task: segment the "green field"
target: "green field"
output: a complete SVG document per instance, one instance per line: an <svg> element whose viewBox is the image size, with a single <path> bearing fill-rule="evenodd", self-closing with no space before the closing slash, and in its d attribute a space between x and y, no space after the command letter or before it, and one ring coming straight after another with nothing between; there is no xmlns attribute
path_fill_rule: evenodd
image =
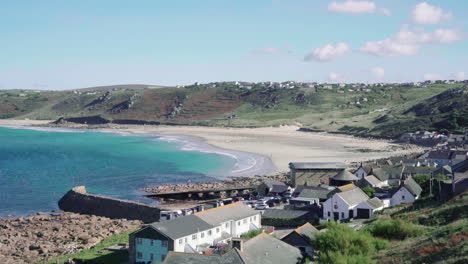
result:
<svg viewBox="0 0 468 264"><path fill-rule="evenodd" d="M178 88L168 87L155 89L127 86L121 89L91 89L71 91L0 91L0 118L5 118L54 120L62 117L66 118L98 115L109 120L117 119L155 121L172 124L191 125L248 127L291 125L299 125L306 129L359 135L395 138L406 132L422 130L461 131L467 128L468 102L468 84L428 84L424 87L417 87L406 85L395 85L356 87L350 86L327 89L320 87L310 88L304 84L298 84L293 88L273 88L258 84L254 85L248 90L240 88L232 83L215 83Z"/></svg>

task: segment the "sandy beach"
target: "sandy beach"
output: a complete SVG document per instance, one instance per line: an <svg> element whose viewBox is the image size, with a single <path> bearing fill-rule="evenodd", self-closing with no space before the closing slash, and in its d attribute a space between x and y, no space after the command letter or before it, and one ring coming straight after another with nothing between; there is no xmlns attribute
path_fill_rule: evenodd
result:
<svg viewBox="0 0 468 264"><path fill-rule="evenodd" d="M149 134L172 135L189 136L202 138L209 144L224 149L258 154L271 158L279 171L287 171L289 162L343 162L347 163L388 157L398 155L404 155L424 150L419 147L395 144L385 140L367 139L344 135L297 131L299 127L293 126L254 128L193 127L189 126L149 126L127 125L112 125L107 128L97 129L106 132L127 132L137 134ZM46 126L50 121L26 120L0 120L0 126Z"/></svg>

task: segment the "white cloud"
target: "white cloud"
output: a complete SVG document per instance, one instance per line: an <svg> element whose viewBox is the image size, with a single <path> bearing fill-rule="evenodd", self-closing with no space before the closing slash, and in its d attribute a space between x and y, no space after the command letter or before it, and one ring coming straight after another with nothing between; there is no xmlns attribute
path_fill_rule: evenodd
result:
<svg viewBox="0 0 468 264"><path fill-rule="evenodd" d="M423 79L426 80L438 80L442 79L440 75L439 74L427 73L423 75Z"/></svg>
<svg viewBox="0 0 468 264"><path fill-rule="evenodd" d="M465 73L466 72L458 72L454 74L454 76L456 80L465 80L467 77Z"/></svg>
<svg viewBox="0 0 468 264"><path fill-rule="evenodd" d="M432 24L437 24L444 20L448 20L452 18L452 14L450 12L444 13L442 9L439 7L434 6L430 5L426 2L422 2L415 6L412 11L411 18L413 23L418 24L423 24L427 25Z"/></svg>
<svg viewBox="0 0 468 264"><path fill-rule="evenodd" d="M334 1L328 4L328 11L335 13L358 14L381 13L388 16L392 14L389 9L383 8L378 8L374 2L368 1L359 1L347 0L343 2L338 2Z"/></svg>
<svg viewBox="0 0 468 264"><path fill-rule="evenodd" d="M304 59L306 61L316 60L321 61L329 61L338 57L342 56L347 53L350 49L350 48L346 43L342 42L341 42L335 45L334 47L332 44L328 44L322 47L314 49L311 53L307 54Z"/></svg>
<svg viewBox="0 0 468 264"><path fill-rule="evenodd" d="M340 75L338 73L334 72L330 72L328 75L328 80L334 82L340 79Z"/></svg>
<svg viewBox="0 0 468 264"><path fill-rule="evenodd" d="M375 67L370 70L375 79L382 80L385 76L385 72L384 68L379 67Z"/></svg>
<svg viewBox="0 0 468 264"><path fill-rule="evenodd" d="M421 46L428 44L439 44L456 42L462 38L462 34L458 30L452 29L438 29L432 32L416 31L410 29L406 26L403 26L401 30L396 34L386 39L378 41L369 41L360 47L359 51L379 56L414 55L417 53Z"/></svg>

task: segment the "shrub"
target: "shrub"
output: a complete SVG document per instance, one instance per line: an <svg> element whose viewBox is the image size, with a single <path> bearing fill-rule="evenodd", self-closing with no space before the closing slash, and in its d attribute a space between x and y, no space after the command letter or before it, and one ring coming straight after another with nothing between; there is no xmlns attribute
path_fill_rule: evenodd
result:
<svg viewBox="0 0 468 264"><path fill-rule="evenodd" d="M371 234L365 231L355 231L350 227L346 225L333 222L329 222L327 225L327 231L317 234L315 244L320 252L319 263L341 263L345 264L358 263L374 263L369 256L378 250L390 247L390 242L383 240L374 238Z"/></svg>
<svg viewBox="0 0 468 264"><path fill-rule="evenodd" d="M370 232L372 235L389 239L397 239L401 240L410 237L414 237L419 235L424 229L424 227L414 224L410 222L399 219L395 220L387 219L385 220L379 220L373 223L366 228L366 231Z"/></svg>
<svg viewBox="0 0 468 264"><path fill-rule="evenodd" d="M260 234L263 233L263 229L256 229L258 230L253 230L246 233L242 235L241 234L241 238L244 238L249 239L255 237Z"/></svg>
<svg viewBox="0 0 468 264"><path fill-rule="evenodd" d="M371 187L364 187L363 189L362 187L362 192L363 190L366 194L367 195L372 198L374 197L375 189Z"/></svg>

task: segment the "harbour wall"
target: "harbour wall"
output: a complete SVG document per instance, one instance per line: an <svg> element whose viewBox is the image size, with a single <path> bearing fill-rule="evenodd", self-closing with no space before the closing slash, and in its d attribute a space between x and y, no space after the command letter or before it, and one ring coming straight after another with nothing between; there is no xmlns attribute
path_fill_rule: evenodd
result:
<svg viewBox="0 0 468 264"><path fill-rule="evenodd" d="M64 211L107 217L113 219L117 219L140 220L146 223L158 221L160 216L160 208L151 206L145 204L124 200L116 199L104 196L87 193L86 186L76 186L66 193L58 202L59 208Z"/></svg>

